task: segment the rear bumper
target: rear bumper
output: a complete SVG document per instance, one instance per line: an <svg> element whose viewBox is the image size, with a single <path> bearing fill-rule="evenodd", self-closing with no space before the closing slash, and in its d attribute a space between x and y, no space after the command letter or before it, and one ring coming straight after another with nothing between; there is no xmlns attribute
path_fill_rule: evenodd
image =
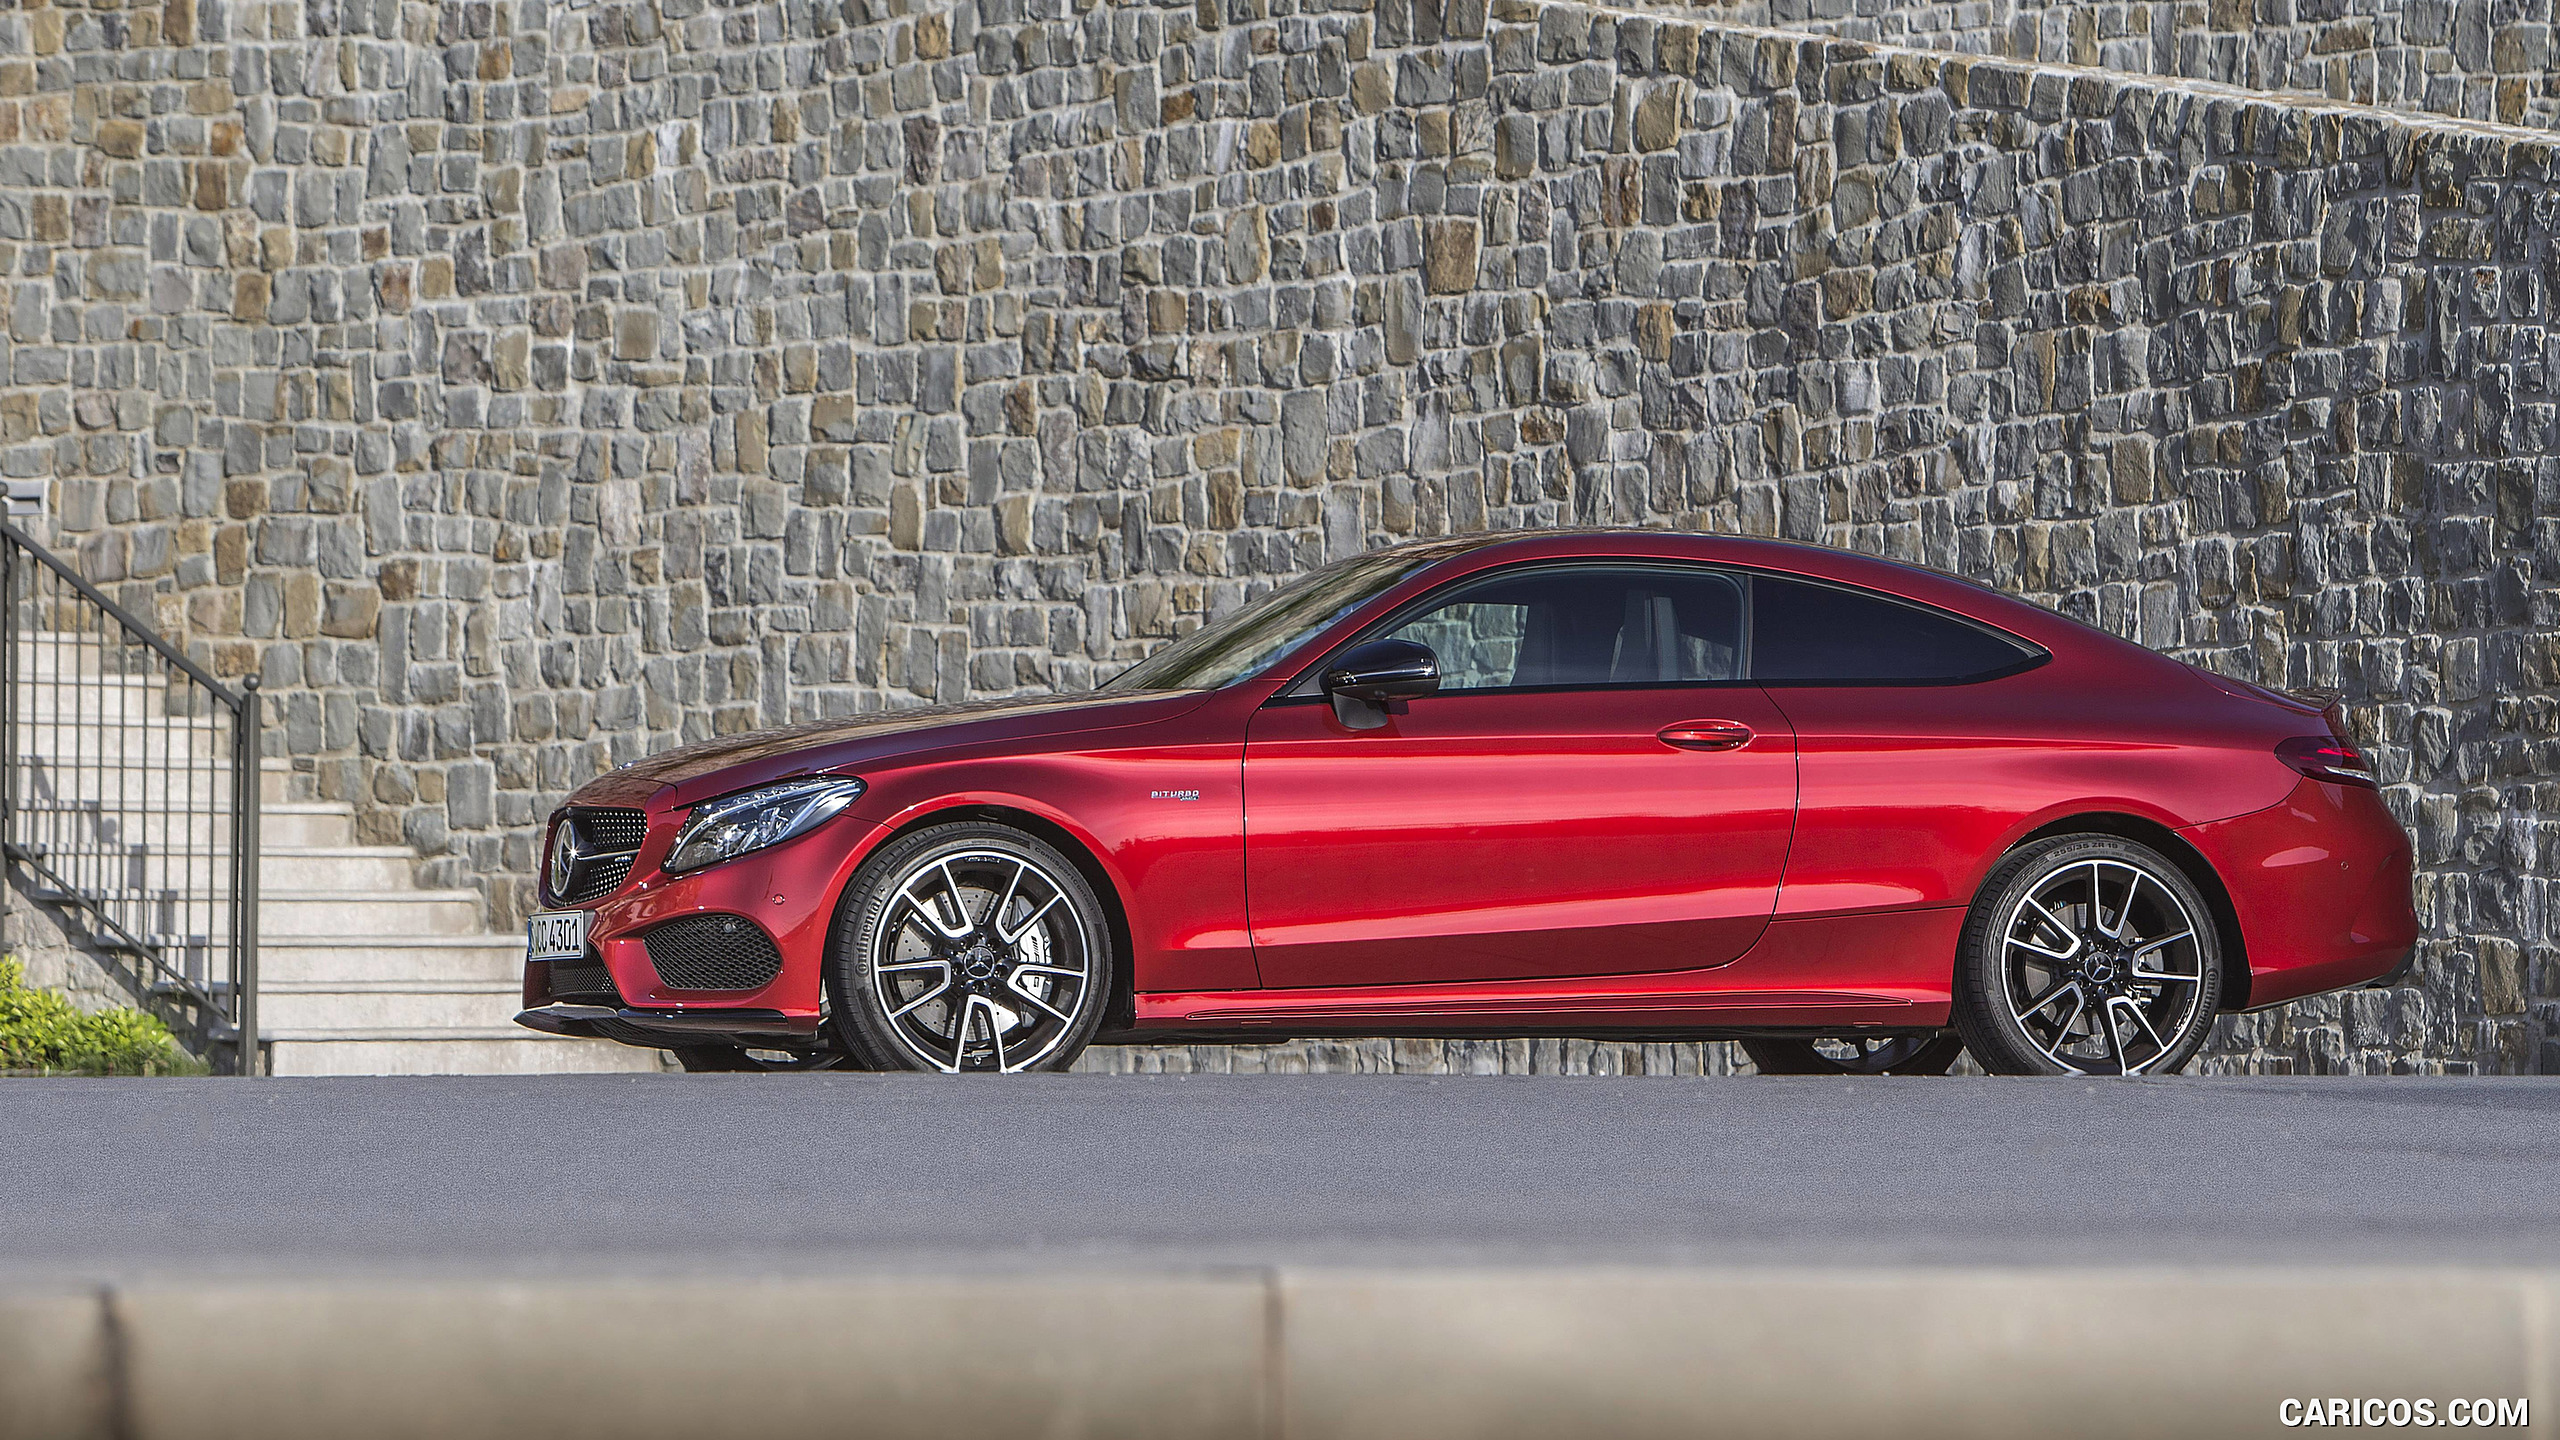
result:
<svg viewBox="0 0 2560 1440"><path fill-rule="evenodd" d="M2323 992L2389 980L2411 964L2418 932L2413 899L2413 851L2408 836L2373 791L2304 779L2284 801L2267 809L2182 831L2211 864L2227 888L2241 931L2248 969L2247 1008L2260 1008Z"/></svg>
<svg viewBox="0 0 2560 1440"><path fill-rule="evenodd" d="M2397 964L2384 974L2366 983L2365 988L2388 988L2403 983L2414 968L2417 956L2417 950L2414 942Z"/></svg>

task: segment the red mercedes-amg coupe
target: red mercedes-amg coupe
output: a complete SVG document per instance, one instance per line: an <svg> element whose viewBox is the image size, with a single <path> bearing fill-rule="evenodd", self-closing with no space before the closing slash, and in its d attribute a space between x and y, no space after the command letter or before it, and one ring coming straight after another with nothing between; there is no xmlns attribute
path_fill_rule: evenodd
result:
<svg viewBox="0 0 2560 1440"><path fill-rule="evenodd" d="M2413 955L2412 852L2336 707L2216 676L1984 588L1925 570L1819 548L1734 538L1624 531L1467 537L1366 553L1268 591L1092 691L859 716L690 745L625 766L582 787L552 819L530 941L522 1024L674 1050L689 1068L1061 1069L1093 1040L1264 1041L1315 1035L1735 1037L1766 1071L1944 1071L1963 1049L1995 1073L2169 1073L2193 1057L2218 1014L2393 977Z"/></svg>

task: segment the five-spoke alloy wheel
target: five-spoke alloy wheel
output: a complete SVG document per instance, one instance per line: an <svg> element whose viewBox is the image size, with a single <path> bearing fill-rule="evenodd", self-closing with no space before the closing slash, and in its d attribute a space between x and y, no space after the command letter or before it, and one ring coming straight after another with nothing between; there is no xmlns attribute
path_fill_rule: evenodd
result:
<svg viewBox="0 0 2560 1440"><path fill-rule="evenodd" d="M858 1064L875 1069L1007 1072L1060 1069L1073 1060L1098 1027L1112 981L1111 948L1100 902L1083 874L1053 847L1025 832L992 823L967 822L930 827L895 841L863 866L847 893L828 967L832 1002L843 1042Z"/></svg>
<svg viewBox="0 0 2560 1440"><path fill-rule="evenodd" d="M2174 1074L2196 1053L2214 1022L2221 986L2221 955L2214 921L2195 885L2181 869L2147 846L2110 834L2056 837L2019 849L1992 871L1967 922L1956 966L1956 1018L1965 1042L1984 1067L1998 1074Z"/></svg>

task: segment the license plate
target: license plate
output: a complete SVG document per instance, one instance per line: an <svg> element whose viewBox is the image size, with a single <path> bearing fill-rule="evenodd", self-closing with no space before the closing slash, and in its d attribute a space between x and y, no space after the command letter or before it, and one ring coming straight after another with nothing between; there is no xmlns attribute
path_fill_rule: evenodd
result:
<svg viewBox="0 0 2560 1440"><path fill-rule="evenodd" d="M528 917L528 958L535 961L584 958L591 913L581 910L555 912L541 912Z"/></svg>

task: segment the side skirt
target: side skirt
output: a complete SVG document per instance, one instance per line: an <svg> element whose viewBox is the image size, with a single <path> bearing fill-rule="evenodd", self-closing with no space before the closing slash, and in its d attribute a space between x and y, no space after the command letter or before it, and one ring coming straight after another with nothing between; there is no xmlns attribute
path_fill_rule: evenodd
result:
<svg viewBox="0 0 2560 1440"><path fill-rule="evenodd" d="M1477 983L1139 994L1126 1038L1226 1038L1262 1042L1293 1035L1634 1034L1673 1039L1786 1030L1814 1033L1928 1031L1948 1024L1954 952L1966 909L1951 907L1775 920L1750 952L1729 965L1700 970Z"/></svg>

